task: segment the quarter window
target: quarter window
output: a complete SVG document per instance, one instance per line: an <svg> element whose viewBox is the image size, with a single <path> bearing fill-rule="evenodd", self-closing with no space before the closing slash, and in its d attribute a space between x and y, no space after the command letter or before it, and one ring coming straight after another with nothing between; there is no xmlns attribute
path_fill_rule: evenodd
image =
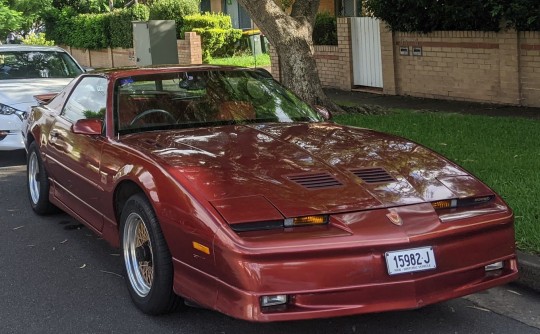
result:
<svg viewBox="0 0 540 334"><path fill-rule="evenodd" d="M61 114L71 122L75 122L80 119L89 118L97 118L104 119L106 107L106 89L107 79L100 77L84 77L77 85L68 99Z"/></svg>

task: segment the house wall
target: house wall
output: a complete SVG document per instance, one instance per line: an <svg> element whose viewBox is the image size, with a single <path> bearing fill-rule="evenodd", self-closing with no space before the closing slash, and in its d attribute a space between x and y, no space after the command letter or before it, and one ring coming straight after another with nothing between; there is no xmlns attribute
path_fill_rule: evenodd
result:
<svg viewBox="0 0 540 334"><path fill-rule="evenodd" d="M83 66L95 68L106 68L130 66L136 66L136 56L133 48L125 49L120 48L93 50L73 48L69 46L61 46L67 51ZM180 65L202 64L202 49L200 36L193 32L186 32L184 40L177 40L177 46Z"/></svg>
<svg viewBox="0 0 540 334"><path fill-rule="evenodd" d="M335 15L335 5L334 0L321 0L320 3L318 12L328 12L333 15Z"/></svg>
<svg viewBox="0 0 540 334"><path fill-rule="evenodd" d="M439 31L426 34L392 32L381 22L381 50L383 81L383 93L393 95L407 95L420 97L540 107L540 32L518 32L511 30L492 32ZM319 74L323 86L348 90L356 89L353 85L351 46L350 18L338 18L338 46L315 46L314 56L316 60ZM279 81L279 56L271 49L272 73ZM421 55L412 55L415 48L421 48ZM400 53L401 47L408 50L408 56Z"/></svg>
<svg viewBox="0 0 540 334"><path fill-rule="evenodd" d="M540 32L522 32L519 34L520 48L520 53L519 61L520 67L520 74L521 96L523 105L530 106L540 106Z"/></svg>
<svg viewBox="0 0 540 334"><path fill-rule="evenodd" d="M519 33L513 30L497 32L440 31L427 34L404 33L398 32L393 33L385 29L380 35L386 35L386 39L393 41L392 46L388 43L383 46L383 68L394 68L394 76L384 76L384 92L390 94L503 104L531 106L540 106L540 32L525 32ZM422 56L412 55L413 48L422 48ZM409 49L409 56L401 55L399 50L403 47Z"/></svg>
<svg viewBox="0 0 540 334"><path fill-rule="evenodd" d="M210 3L211 9L211 11L216 13L221 12L222 12L222 1L220 0L211 0L211 5Z"/></svg>

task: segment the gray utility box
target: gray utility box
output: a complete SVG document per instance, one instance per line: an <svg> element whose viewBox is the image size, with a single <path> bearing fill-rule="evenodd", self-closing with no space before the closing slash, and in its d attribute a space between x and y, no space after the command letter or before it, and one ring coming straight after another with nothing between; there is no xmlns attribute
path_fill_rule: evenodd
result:
<svg viewBox="0 0 540 334"><path fill-rule="evenodd" d="M133 26L133 42L137 66L141 66L161 64L179 64L176 34L176 26L174 20L151 20L149 21L142 21L132 22Z"/></svg>

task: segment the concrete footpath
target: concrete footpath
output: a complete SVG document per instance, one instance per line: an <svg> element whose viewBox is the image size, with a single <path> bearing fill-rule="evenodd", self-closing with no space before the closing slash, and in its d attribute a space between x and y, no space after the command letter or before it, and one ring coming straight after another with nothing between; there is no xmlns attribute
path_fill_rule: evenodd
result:
<svg viewBox="0 0 540 334"><path fill-rule="evenodd" d="M422 98L418 98L406 96L395 96L363 92L349 91L344 91L333 89L325 89L327 96L337 103L348 106L355 105L372 105L387 108L422 110L493 116L496 117L520 117L540 120L540 108L486 104L470 102L442 100ZM517 251L520 275L518 283L536 291L540 292L540 256Z"/></svg>

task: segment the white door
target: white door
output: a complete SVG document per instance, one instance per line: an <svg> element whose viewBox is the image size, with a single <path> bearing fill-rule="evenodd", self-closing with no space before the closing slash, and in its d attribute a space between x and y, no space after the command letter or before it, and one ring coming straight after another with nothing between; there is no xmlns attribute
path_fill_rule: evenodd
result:
<svg viewBox="0 0 540 334"><path fill-rule="evenodd" d="M352 41L353 67L353 79L354 85L383 88L382 67L380 33L380 20L369 17L356 17L351 19Z"/></svg>

